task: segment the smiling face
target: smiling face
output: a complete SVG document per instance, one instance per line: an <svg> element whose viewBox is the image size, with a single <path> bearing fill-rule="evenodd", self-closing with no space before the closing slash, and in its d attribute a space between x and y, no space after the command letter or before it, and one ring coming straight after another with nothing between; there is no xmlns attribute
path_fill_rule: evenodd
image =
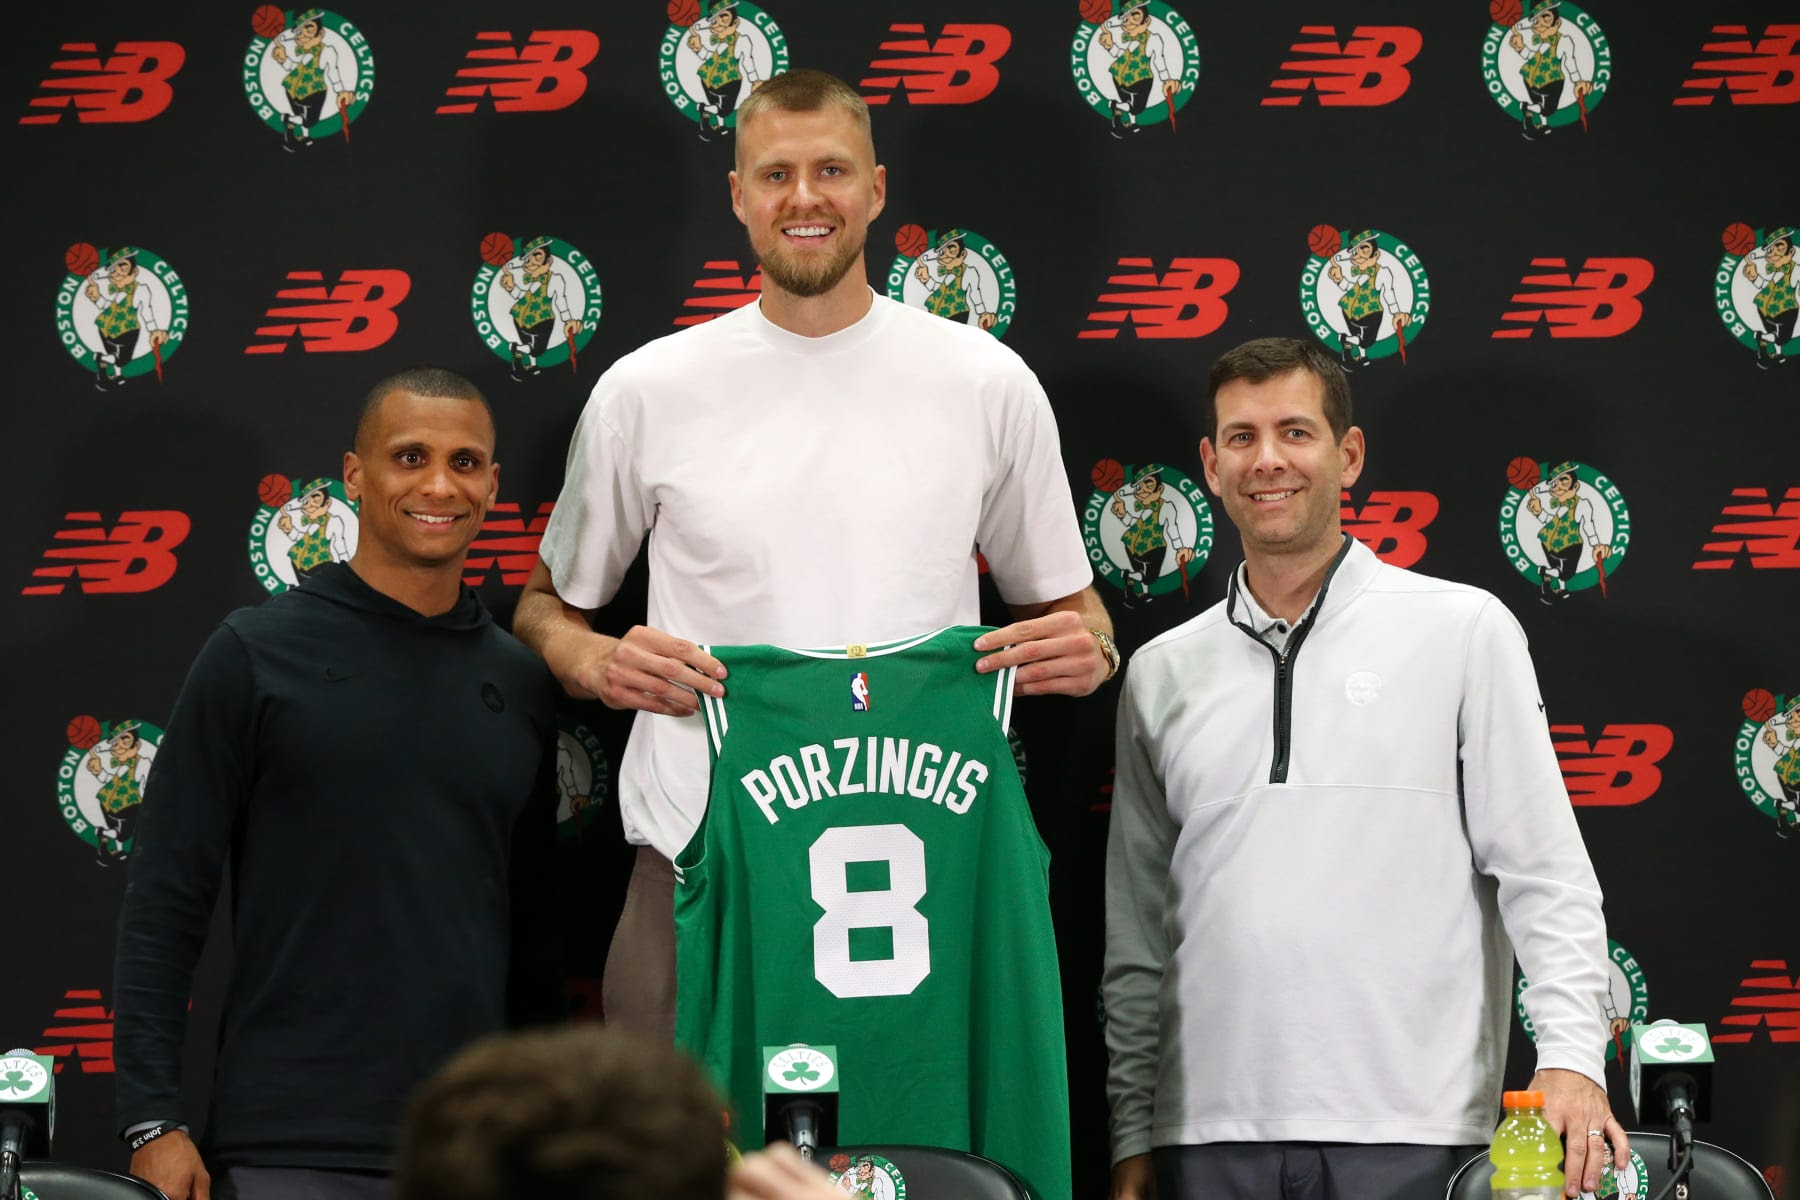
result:
<svg viewBox="0 0 1800 1200"><path fill-rule="evenodd" d="M729 175L734 212L745 225L751 246L763 268L765 290L772 286L798 297L821 296L839 287L866 288L863 254L869 223L881 212L885 198L885 169L876 164L868 130L846 108L830 103L815 111L765 110L738 124L737 168Z"/></svg>
<svg viewBox="0 0 1800 1200"><path fill-rule="evenodd" d="M549 272L550 268L549 251L543 247L539 247L530 252L525 258L523 264L524 273L530 278L535 279L541 278Z"/></svg>
<svg viewBox="0 0 1800 1200"><path fill-rule="evenodd" d="M1534 34L1540 39L1548 39L1561 21L1558 15L1554 9L1547 9L1534 16L1531 23Z"/></svg>
<svg viewBox="0 0 1800 1200"><path fill-rule="evenodd" d="M388 393L359 436L357 450L346 456L345 487L350 499L359 500L357 557L383 567L450 567L460 572L461 561L497 494L498 465L493 461L494 429L485 407L476 399L420 396L404 390Z"/></svg>
<svg viewBox="0 0 1800 1200"><path fill-rule="evenodd" d="M1791 242L1787 239L1777 239L1769 244L1765 251L1766 262L1772 267L1779 269L1788 266L1793 260L1794 256Z"/></svg>
<svg viewBox="0 0 1800 1200"><path fill-rule="evenodd" d="M1560 503L1564 503L1579 495L1579 487L1578 483L1573 475L1565 472L1551 481L1549 485L1549 493L1552 499Z"/></svg>
<svg viewBox="0 0 1800 1200"><path fill-rule="evenodd" d="M1361 270L1365 270L1377 261L1379 254L1378 249L1373 241L1364 241L1352 249L1351 256L1352 265Z"/></svg>
<svg viewBox="0 0 1800 1200"><path fill-rule="evenodd" d="M320 24L316 21L308 21L295 28L295 44L302 49L310 51L320 45L322 41L322 34Z"/></svg>
<svg viewBox="0 0 1800 1200"><path fill-rule="evenodd" d="M1146 7L1140 6L1128 10L1121 18L1121 27L1127 35L1135 38L1141 36L1149 26L1149 15Z"/></svg>
<svg viewBox="0 0 1800 1200"><path fill-rule="evenodd" d="M1280 555L1319 555L1328 558L1340 544L1340 493L1360 475L1364 449L1362 431L1352 425L1340 441L1333 438L1323 407L1323 384L1307 370L1294 370L1257 382L1239 378L1222 385L1216 394L1217 434L1200 445L1207 482L1240 532L1247 558Z"/></svg>
<svg viewBox="0 0 1800 1200"><path fill-rule="evenodd" d="M107 276L111 287L115 290L123 290L132 280L136 274L136 265L131 259L122 259L108 267Z"/></svg>
<svg viewBox="0 0 1800 1200"><path fill-rule="evenodd" d="M737 24L737 15L734 9L725 9L714 15L710 23L711 30L715 37L723 39L729 36Z"/></svg>

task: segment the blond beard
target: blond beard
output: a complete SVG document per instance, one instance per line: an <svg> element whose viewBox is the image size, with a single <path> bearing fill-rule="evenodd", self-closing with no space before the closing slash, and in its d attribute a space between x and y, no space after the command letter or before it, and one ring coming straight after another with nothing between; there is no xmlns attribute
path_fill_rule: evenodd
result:
<svg viewBox="0 0 1800 1200"><path fill-rule="evenodd" d="M797 262L779 248L767 255L762 254L751 240L751 252L757 258L765 278L787 293L805 298L823 295L838 285L861 255L866 241L866 232L852 244L847 239L841 248L829 258L811 263Z"/></svg>

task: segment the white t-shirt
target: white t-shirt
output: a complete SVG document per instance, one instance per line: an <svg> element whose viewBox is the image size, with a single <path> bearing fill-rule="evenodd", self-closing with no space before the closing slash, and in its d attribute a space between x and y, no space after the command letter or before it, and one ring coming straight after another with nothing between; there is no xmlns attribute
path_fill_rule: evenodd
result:
<svg viewBox="0 0 1800 1200"><path fill-rule="evenodd" d="M806 338L772 325L755 304L647 345L617 361L596 384L571 443L564 486L539 549L561 598L585 610L607 604L649 533L648 625L701 644L837 645L888 640L979 620L976 551L984 553L1002 597L1011 604L1039 603L1073 594L1092 583L1048 399L1024 361L984 332L876 296L862 320L828 337ZM638 713L618 777L625 835L673 857L685 846L705 808L708 761L701 719Z"/></svg>

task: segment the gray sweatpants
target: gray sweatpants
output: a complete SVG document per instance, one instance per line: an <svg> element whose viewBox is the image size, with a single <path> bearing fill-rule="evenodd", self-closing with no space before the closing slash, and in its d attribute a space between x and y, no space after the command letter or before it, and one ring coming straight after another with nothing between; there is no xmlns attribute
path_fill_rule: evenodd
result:
<svg viewBox="0 0 1800 1200"><path fill-rule="evenodd" d="M1220 1143L1156 1148L1152 1153L1158 1200L1442 1200L1448 1181L1462 1163L1487 1149L1486 1145L1460 1146L1279 1142L1260 1143Z"/></svg>

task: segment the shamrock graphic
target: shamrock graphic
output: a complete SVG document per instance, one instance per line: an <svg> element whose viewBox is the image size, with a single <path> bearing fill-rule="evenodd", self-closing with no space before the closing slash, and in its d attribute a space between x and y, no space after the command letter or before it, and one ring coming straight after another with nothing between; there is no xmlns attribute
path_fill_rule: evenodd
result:
<svg viewBox="0 0 1800 1200"><path fill-rule="evenodd" d="M1684 1039L1674 1036L1667 1036L1656 1048L1660 1054L1671 1057L1684 1056L1691 1052L1691 1047Z"/></svg>
<svg viewBox="0 0 1800 1200"><path fill-rule="evenodd" d="M784 1078L791 1083L810 1083L820 1078L820 1073L803 1061L796 1061L784 1074Z"/></svg>
<svg viewBox="0 0 1800 1200"><path fill-rule="evenodd" d="M24 1093L34 1090L36 1086L32 1081L25 1078L23 1071L14 1069L5 1071L4 1075L0 1075L0 1090Z"/></svg>

